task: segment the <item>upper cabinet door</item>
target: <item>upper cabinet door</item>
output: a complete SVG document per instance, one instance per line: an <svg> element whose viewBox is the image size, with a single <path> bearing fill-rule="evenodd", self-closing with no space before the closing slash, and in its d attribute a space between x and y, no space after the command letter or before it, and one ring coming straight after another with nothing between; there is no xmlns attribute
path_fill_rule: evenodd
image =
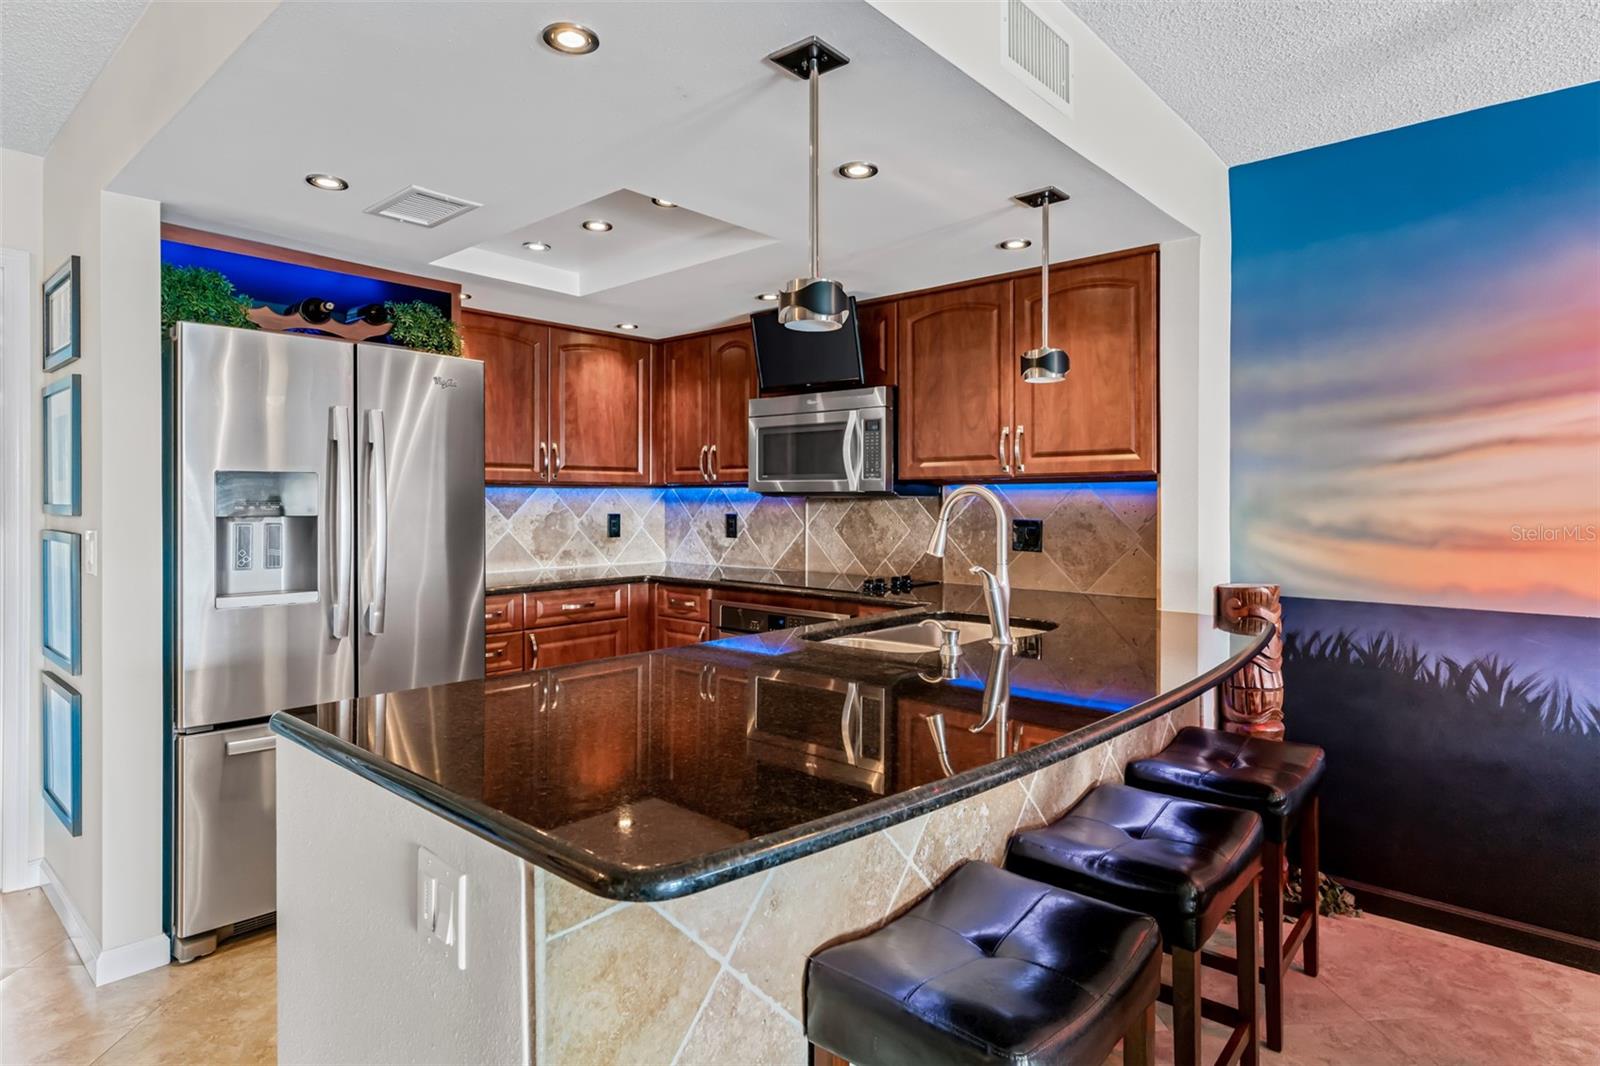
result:
<svg viewBox="0 0 1600 1066"><path fill-rule="evenodd" d="M869 387L895 385L897 377L897 302L884 301L858 308L859 319L858 327L861 346L865 385Z"/></svg>
<svg viewBox="0 0 1600 1066"><path fill-rule="evenodd" d="M462 314L465 355L484 363L485 482L494 483L526 483L544 480L538 447L548 443L546 419L547 369L550 330L546 326L507 317L467 311Z"/></svg>
<svg viewBox="0 0 1600 1066"><path fill-rule="evenodd" d="M651 381L650 344L613 336L552 328L550 342L551 430L554 480L560 484L648 484Z"/></svg>
<svg viewBox="0 0 1600 1066"><path fill-rule="evenodd" d="M899 477L903 479L941 479L1003 476L1000 452L1002 427L1010 424L1014 380L1018 377L1018 355L1013 344L1011 283L1002 281L934 292L897 301L899 405Z"/></svg>
<svg viewBox="0 0 1600 1066"><path fill-rule="evenodd" d="M706 336L695 336L666 342L663 346L663 395L661 404L662 424L660 450L662 454L662 481L673 484L693 484L706 482L705 464L711 437L707 408L708 345Z"/></svg>
<svg viewBox="0 0 1600 1066"><path fill-rule="evenodd" d="M1148 251L1084 264L1051 268L1050 342L1068 352L1071 367L1065 379L1058 383L1016 386L1015 424L1020 427L1022 475L1153 474L1157 468L1157 254ZM1019 349L1031 349L1039 344L1040 283L1036 275L1015 282Z"/></svg>
<svg viewBox="0 0 1600 1066"><path fill-rule="evenodd" d="M747 326L711 335L707 340L709 371L709 443L713 446L707 462L716 482L747 485L749 472L748 443L748 401L758 393L751 330Z"/></svg>

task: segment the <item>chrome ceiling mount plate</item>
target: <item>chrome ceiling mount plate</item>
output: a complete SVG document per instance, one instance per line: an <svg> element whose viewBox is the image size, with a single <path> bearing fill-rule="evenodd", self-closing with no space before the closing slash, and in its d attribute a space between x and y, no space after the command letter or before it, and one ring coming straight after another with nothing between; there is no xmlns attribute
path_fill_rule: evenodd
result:
<svg viewBox="0 0 1600 1066"><path fill-rule="evenodd" d="M1047 205L1066 201L1070 199L1069 195L1054 186L1050 186L1014 196L1013 200L1018 203L1031 208L1039 208Z"/></svg>

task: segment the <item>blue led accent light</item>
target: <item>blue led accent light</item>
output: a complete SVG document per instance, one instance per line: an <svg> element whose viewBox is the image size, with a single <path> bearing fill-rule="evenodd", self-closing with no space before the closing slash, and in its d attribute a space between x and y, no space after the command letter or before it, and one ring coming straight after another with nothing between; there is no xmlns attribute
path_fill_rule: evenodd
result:
<svg viewBox="0 0 1600 1066"><path fill-rule="evenodd" d="M201 267L218 271L255 304L288 304L313 296L333 301L338 315L367 304L389 301L403 303L419 300L436 306L448 316L451 302L449 294L440 290L421 288L382 280L173 241L165 240L160 242L162 264L183 267Z"/></svg>
<svg viewBox="0 0 1600 1066"><path fill-rule="evenodd" d="M1030 688L1013 685L1010 690L1012 698L1023 698L1045 703L1069 705L1075 707L1116 712L1123 711L1141 702L1144 696L1121 699L1107 699L1075 695L1065 690L1053 690ZM982 692L985 686L981 679L962 677L944 682L955 687Z"/></svg>

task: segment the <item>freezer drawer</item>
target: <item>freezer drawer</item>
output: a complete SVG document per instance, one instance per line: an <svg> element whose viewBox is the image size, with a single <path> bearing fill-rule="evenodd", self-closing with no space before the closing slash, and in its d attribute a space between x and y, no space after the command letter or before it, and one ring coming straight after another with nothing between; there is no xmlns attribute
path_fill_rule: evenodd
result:
<svg viewBox="0 0 1600 1066"><path fill-rule="evenodd" d="M179 937L194 936L274 911L275 886L275 737L265 724L176 737L177 808L175 869L174 932Z"/></svg>

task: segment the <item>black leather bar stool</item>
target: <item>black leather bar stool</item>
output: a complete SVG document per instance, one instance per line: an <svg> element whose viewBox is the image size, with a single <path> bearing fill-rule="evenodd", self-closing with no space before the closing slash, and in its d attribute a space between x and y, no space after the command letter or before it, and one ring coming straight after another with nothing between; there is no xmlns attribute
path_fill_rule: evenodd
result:
<svg viewBox="0 0 1600 1066"><path fill-rule="evenodd" d="M1175 796L1248 810L1262 818L1265 834L1262 862L1263 981L1266 992L1266 1045L1275 1052L1283 1049L1282 997L1283 977L1303 946L1305 972L1314 978L1318 972L1318 893L1319 859L1318 792L1325 769L1325 755L1321 747L1251 737L1197 726L1182 729L1168 747L1153 757L1136 761L1127 768L1125 779L1130 785ZM1302 910L1286 940L1283 934L1285 863L1285 842L1297 832L1301 875ZM1231 972L1232 960L1207 953L1204 962Z"/></svg>
<svg viewBox="0 0 1600 1066"><path fill-rule="evenodd" d="M911 910L871 934L818 951L807 962L804 1016L814 1064L840 1058L858 1066L928 1066L935 1063L1051 1063L1099 1065L1125 1036L1124 1063L1152 1066L1154 1007L1160 976L1160 942L1156 924L1143 915L1032 881L981 862L969 862L957 869Z"/></svg>
<svg viewBox="0 0 1600 1066"><path fill-rule="evenodd" d="M1172 985L1161 990L1172 1002L1177 1066L1196 1066L1200 1062L1202 1015L1233 1028L1217 1062L1257 1064L1257 964L1256 911L1262 840L1261 820L1252 813L1180 799L1116 784L1097 787L1055 823L1013 836L1006 857L1007 870L1154 916L1172 959ZM1233 1007L1201 996L1200 951L1237 902L1237 1005Z"/></svg>

